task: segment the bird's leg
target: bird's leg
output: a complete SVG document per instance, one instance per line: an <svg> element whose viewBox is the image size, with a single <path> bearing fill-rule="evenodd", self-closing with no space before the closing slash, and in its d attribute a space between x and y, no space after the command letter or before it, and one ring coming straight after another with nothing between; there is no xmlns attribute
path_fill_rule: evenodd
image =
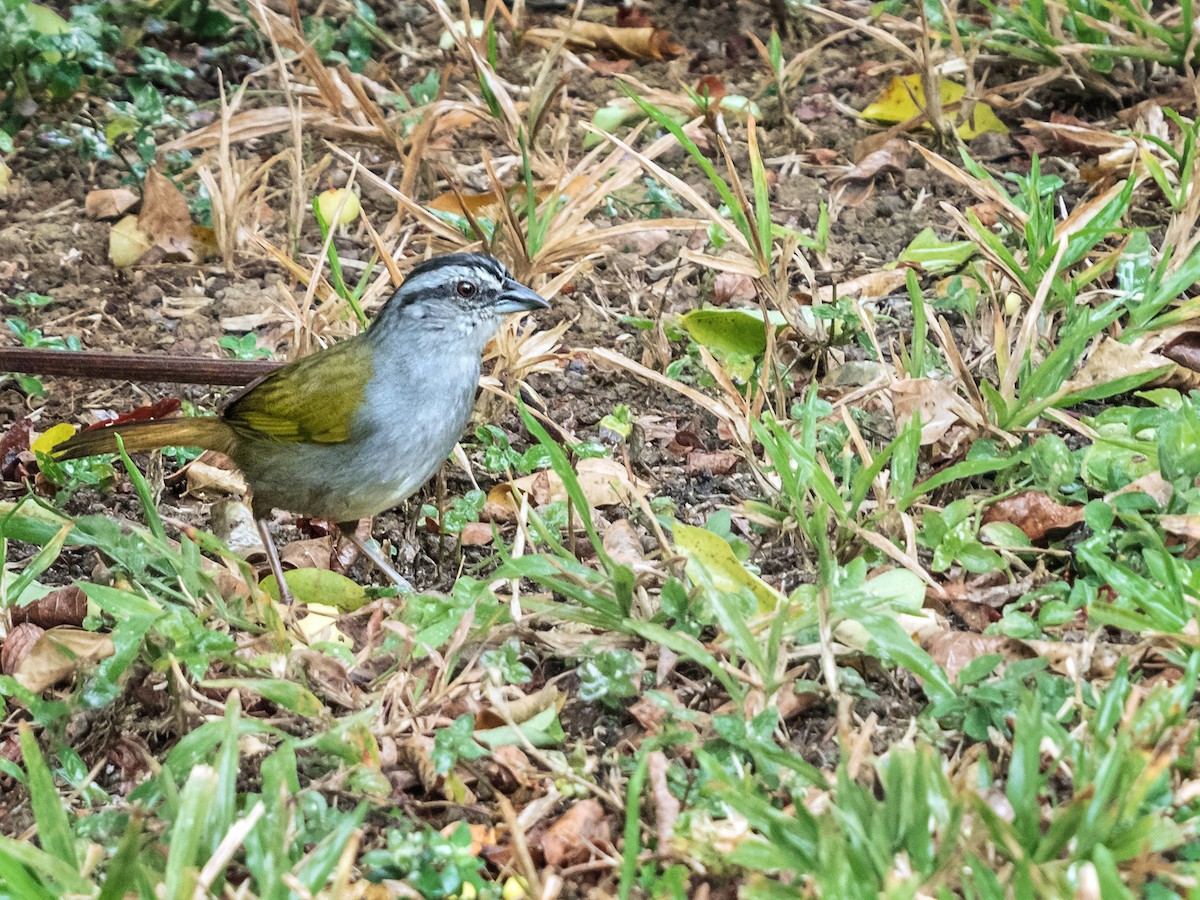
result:
<svg viewBox="0 0 1200 900"><path fill-rule="evenodd" d="M271 570L276 580L279 600L286 604L292 604L294 600L284 576L282 566L277 549L265 518L257 517L256 521L258 532L266 553Z"/></svg>
<svg viewBox="0 0 1200 900"><path fill-rule="evenodd" d="M415 588L391 564L371 538L364 539L357 533L359 522L344 522L337 525L345 537L377 567L383 574L397 585L402 591L413 592Z"/></svg>

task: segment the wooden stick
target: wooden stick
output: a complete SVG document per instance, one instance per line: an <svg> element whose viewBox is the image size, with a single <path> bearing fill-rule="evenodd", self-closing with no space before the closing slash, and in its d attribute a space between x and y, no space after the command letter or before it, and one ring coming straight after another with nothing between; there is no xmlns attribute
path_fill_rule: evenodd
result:
<svg viewBox="0 0 1200 900"><path fill-rule="evenodd" d="M96 379L165 383L244 386L280 367L284 363L273 360L238 360L201 357L140 355L0 347L0 372Z"/></svg>

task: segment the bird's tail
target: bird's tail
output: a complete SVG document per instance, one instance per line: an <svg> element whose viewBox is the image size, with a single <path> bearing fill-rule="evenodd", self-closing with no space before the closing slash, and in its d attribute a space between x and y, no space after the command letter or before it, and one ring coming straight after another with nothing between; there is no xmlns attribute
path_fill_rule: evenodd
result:
<svg viewBox="0 0 1200 900"><path fill-rule="evenodd" d="M229 425L221 419L213 416L205 416L125 423L115 426L81 432L54 448L53 455L60 460L72 460L104 453L118 452L117 439L119 435L127 452L147 451L170 446L196 446L229 454L236 438Z"/></svg>

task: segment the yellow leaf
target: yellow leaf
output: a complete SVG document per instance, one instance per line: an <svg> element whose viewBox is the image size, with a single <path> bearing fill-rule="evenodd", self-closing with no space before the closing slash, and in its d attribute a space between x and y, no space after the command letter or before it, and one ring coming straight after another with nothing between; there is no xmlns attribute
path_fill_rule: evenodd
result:
<svg viewBox="0 0 1200 900"><path fill-rule="evenodd" d="M782 598L777 591L757 576L747 570L737 558L728 542L719 536L705 529L676 523L673 530L676 548L687 558L687 565L689 569L697 565L704 568L717 590L734 592L746 588L757 598L760 612L766 612L777 608Z"/></svg>
<svg viewBox="0 0 1200 900"><path fill-rule="evenodd" d="M58 445L73 437L76 430L74 426L68 423L59 423L40 435L31 445L30 449L35 453L49 453Z"/></svg>
<svg viewBox="0 0 1200 900"><path fill-rule="evenodd" d="M896 76L877 99L860 112L860 117L888 123L903 122L922 114L926 106L923 86L919 75ZM970 120L961 123L957 133L965 140L986 132L1007 133L1008 129L996 116L994 112L987 104L975 102ZM942 78L939 89L941 106L948 107L959 102L965 94L965 87Z"/></svg>
<svg viewBox="0 0 1200 900"><path fill-rule="evenodd" d="M110 229L109 257L114 266L121 268L133 265L150 249L151 243L149 237L139 228L137 216L132 214L124 217Z"/></svg>

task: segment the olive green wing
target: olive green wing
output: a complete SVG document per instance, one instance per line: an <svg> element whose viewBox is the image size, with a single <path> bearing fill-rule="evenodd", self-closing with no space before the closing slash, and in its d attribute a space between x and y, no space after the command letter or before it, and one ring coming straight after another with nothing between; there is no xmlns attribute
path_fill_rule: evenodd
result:
<svg viewBox="0 0 1200 900"><path fill-rule="evenodd" d="M318 353L295 361L273 372L232 401L222 414L225 421L238 433L257 435L284 442L313 443L340 443L349 440L354 414L362 402L372 373L369 343L355 339L350 339Z"/></svg>

